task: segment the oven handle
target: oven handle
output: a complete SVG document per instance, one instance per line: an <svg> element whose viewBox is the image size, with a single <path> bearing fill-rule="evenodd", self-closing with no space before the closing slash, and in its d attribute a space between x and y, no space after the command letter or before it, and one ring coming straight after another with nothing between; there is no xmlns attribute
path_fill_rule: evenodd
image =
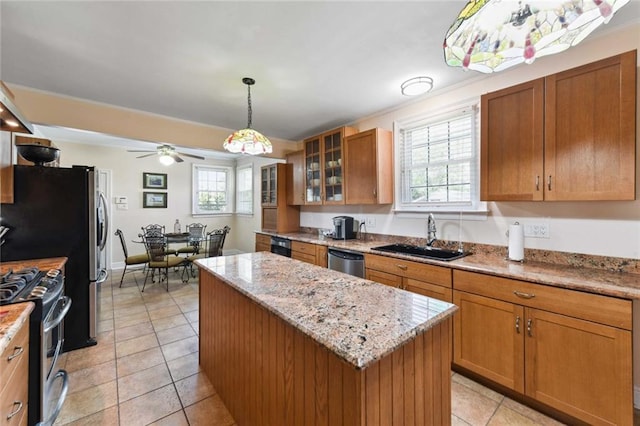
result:
<svg viewBox="0 0 640 426"><path fill-rule="evenodd" d="M56 374L53 379L49 384L48 389L45 391L48 393L52 391L50 389L57 378L62 377L63 383L61 393L54 410L48 418L42 422L38 422L36 426L51 426L53 425L61 410L67 395L68 389L68 374L65 370L61 369Z"/></svg>
<svg viewBox="0 0 640 426"><path fill-rule="evenodd" d="M56 302L56 306L52 309L52 313L58 307L61 302L64 305L61 311L54 320L49 321L44 323L44 331L43 329L44 334L49 332L60 324L68 312L71 306L71 299L67 296L63 296Z"/></svg>
<svg viewBox="0 0 640 426"><path fill-rule="evenodd" d="M53 370L57 364L57 361L61 352L62 347L64 339L58 339L58 341L56 345L56 348L53 355L53 359L50 365L49 372L48 370L46 375L47 379L48 380Z"/></svg>

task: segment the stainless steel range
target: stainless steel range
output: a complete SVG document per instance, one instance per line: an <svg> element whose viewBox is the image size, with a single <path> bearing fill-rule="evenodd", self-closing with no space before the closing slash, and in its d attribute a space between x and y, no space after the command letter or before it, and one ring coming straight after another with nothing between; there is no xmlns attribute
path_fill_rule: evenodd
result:
<svg viewBox="0 0 640 426"><path fill-rule="evenodd" d="M64 295L64 277L60 270L54 269L45 272L33 267L8 272L0 276L0 305L31 301L36 305L30 317L29 394L29 402L28 425L48 426L53 424L61 409L68 390L68 376L66 371L57 368L58 357L62 351L64 339L64 319L71 306L71 299Z"/></svg>

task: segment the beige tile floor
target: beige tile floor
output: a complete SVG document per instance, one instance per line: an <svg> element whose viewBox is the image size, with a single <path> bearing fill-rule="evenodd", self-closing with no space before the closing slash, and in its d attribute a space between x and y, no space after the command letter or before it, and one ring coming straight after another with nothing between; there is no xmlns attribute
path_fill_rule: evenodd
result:
<svg viewBox="0 0 640 426"><path fill-rule="evenodd" d="M235 425L234 420L208 380L198 368L198 291L197 278L184 285L177 276L171 277L169 292L156 284L147 285L144 294L139 291L142 286L143 276L141 272L128 273L122 288L118 288L120 271L115 271L107 282L102 285L99 297L99 345L63 354L62 365L70 373L70 387L67 399L55 425L121 425L125 426L146 425L197 425L218 426ZM472 381L459 374L452 374L452 425L556 425L560 423Z"/></svg>

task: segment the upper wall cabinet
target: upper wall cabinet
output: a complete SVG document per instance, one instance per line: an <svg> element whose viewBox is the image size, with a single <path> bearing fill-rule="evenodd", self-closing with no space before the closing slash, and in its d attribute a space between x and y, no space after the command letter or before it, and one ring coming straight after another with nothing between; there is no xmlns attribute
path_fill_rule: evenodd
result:
<svg viewBox="0 0 640 426"><path fill-rule="evenodd" d="M481 199L494 201L533 200L635 200L636 72L636 50L482 96L481 175Z"/></svg>
<svg viewBox="0 0 640 426"><path fill-rule="evenodd" d="M344 176L345 204L389 204L393 202L393 153L392 132L382 129L372 129L349 136L344 139Z"/></svg>
<svg viewBox="0 0 640 426"><path fill-rule="evenodd" d="M301 150L290 153L286 155L286 163L292 165L292 177L291 188L287 188L287 203L291 205L303 205L305 197L304 174L304 150Z"/></svg>
<svg viewBox="0 0 640 426"><path fill-rule="evenodd" d="M333 204L344 204L343 177L343 139L347 136L354 134L357 130L350 127L342 127L314 137L309 138L304 141L304 174L305 184L304 203L308 205Z"/></svg>

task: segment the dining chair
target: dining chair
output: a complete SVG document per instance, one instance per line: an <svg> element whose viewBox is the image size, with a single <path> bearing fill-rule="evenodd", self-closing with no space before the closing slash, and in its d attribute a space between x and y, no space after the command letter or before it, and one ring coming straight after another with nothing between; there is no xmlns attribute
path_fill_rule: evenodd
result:
<svg viewBox="0 0 640 426"><path fill-rule="evenodd" d="M220 256L223 255L223 249L226 238L226 237L230 231L230 226L226 225L222 228L223 232L223 235L222 240L220 244L219 253Z"/></svg>
<svg viewBox="0 0 640 426"><path fill-rule="evenodd" d="M124 260L125 264L123 272L121 278L119 287L123 286L122 285L124 276L127 271L127 267L133 265L147 264L149 257L146 252L143 254L130 255L129 256L125 238L123 232L119 229L115 230L115 235L119 237L122 248L124 255ZM135 272L135 270L131 270L128 272ZM134 280L137 282L135 275L134 276Z"/></svg>
<svg viewBox="0 0 640 426"><path fill-rule="evenodd" d="M164 235L165 233L165 226L157 224L152 224L145 226L141 227L143 236L157 236Z"/></svg>
<svg viewBox="0 0 640 426"><path fill-rule="evenodd" d="M201 244L205 238L206 224L198 223L187 224L186 229L189 234L188 238L187 245L178 249L176 253L183 254L195 254L199 253Z"/></svg>
<svg viewBox="0 0 640 426"><path fill-rule="evenodd" d="M222 256L222 248L227 231L225 228L217 229L207 233L204 242L204 244L199 253L193 255L186 258L190 265L191 276L195 277L195 270L192 263L196 260L211 257Z"/></svg>
<svg viewBox="0 0 640 426"><path fill-rule="evenodd" d="M178 268L182 267L182 274L181 278L182 282L187 282L189 278L187 268L190 264L186 259L178 256L174 253L170 253L167 249L167 242L164 235L157 236L149 235L143 235L143 239L149 259L147 272L142 290L143 293L150 273L152 277L152 282L155 282L155 272L158 271L159 275L159 283L166 279L166 290L169 291L169 278L168 274L169 268Z"/></svg>

